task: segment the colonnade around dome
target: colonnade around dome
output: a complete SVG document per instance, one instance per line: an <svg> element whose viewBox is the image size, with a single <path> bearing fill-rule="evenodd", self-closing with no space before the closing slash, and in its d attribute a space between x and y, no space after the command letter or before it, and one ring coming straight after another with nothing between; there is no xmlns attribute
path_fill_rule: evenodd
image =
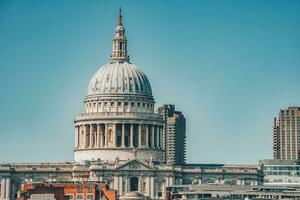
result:
<svg viewBox="0 0 300 200"><path fill-rule="evenodd" d="M83 149L112 148L150 148L159 150L163 149L163 134L161 125L140 124L124 123L94 123L96 124L75 125L75 149L79 150Z"/></svg>

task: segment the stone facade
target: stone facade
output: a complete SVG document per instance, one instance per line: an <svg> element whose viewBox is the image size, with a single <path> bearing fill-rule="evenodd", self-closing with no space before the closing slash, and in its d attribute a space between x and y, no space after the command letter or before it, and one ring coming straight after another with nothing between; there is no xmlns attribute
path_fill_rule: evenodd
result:
<svg viewBox="0 0 300 200"><path fill-rule="evenodd" d="M21 183L28 182L45 182L49 183L70 182L76 182L93 183L101 181L107 182L112 189L116 189L120 197L125 196L126 193L136 191L152 199L164 199L166 192L165 188L168 186L182 184L196 184L213 183L224 184L247 185L258 185L262 184L263 176L262 172L258 166L242 165L196 165L174 166L168 166L164 164L151 162L142 161L137 159L133 159L126 162L114 162L92 161L84 163L16 163L4 164L0 165L0 179L1 183L0 200L15 199L17 191L20 189Z"/></svg>

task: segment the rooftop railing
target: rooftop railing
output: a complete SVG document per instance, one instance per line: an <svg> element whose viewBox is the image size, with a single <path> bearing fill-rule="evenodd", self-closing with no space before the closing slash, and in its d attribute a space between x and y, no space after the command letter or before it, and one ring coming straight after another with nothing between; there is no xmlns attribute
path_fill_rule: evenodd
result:
<svg viewBox="0 0 300 200"><path fill-rule="evenodd" d="M126 119L130 118L139 119L158 120L162 120L162 116L158 114L152 113L147 113L129 112L93 112L89 113L83 113L79 114L76 120L78 120L90 118L112 118L126 118Z"/></svg>

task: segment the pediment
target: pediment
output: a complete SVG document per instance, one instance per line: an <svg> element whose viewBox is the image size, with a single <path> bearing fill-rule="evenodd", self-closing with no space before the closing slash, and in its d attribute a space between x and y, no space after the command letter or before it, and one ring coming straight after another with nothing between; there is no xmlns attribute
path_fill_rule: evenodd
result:
<svg viewBox="0 0 300 200"><path fill-rule="evenodd" d="M151 167L150 166L146 164L141 162L142 161L137 160L134 160L130 161L122 165L117 168L119 170L151 170Z"/></svg>

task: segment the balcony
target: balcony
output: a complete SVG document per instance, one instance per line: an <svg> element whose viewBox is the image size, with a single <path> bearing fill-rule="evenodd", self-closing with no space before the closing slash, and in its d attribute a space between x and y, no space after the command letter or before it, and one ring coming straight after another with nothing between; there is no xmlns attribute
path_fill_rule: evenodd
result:
<svg viewBox="0 0 300 200"><path fill-rule="evenodd" d="M93 112L91 113L82 113L78 115L75 119L75 122L82 121L90 120L113 119L126 119L126 120L130 119L137 120L135 119L146 120L157 121L162 122L162 116L157 114L151 113L146 113L128 112Z"/></svg>

